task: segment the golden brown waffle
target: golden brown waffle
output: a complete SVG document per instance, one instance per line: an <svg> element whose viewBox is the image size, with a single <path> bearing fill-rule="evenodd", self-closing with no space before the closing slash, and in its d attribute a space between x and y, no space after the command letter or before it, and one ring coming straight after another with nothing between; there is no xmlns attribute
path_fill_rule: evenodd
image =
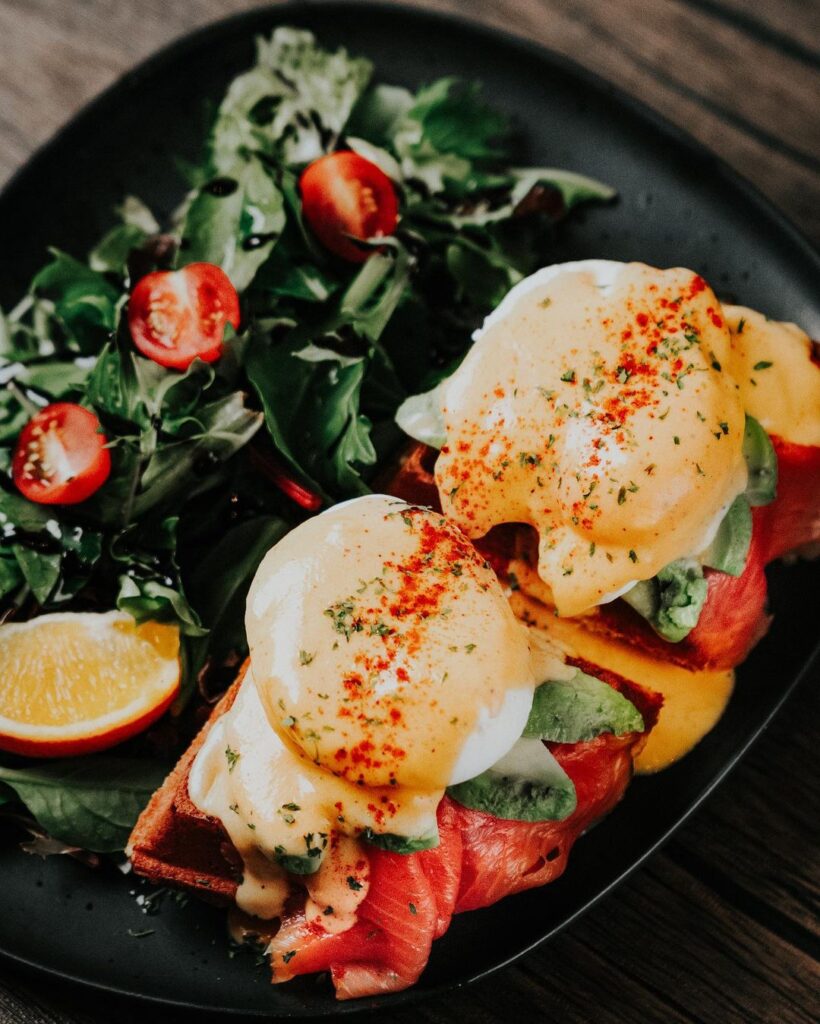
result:
<svg viewBox="0 0 820 1024"><path fill-rule="evenodd" d="M233 902L242 870L241 859L219 821L201 812L192 802L188 794L188 779L192 764L214 722L231 707L249 663L245 661L236 680L213 710L210 717L164 782L152 797L135 826L130 838L128 848L134 871L156 883L185 888L211 901L225 904Z"/></svg>

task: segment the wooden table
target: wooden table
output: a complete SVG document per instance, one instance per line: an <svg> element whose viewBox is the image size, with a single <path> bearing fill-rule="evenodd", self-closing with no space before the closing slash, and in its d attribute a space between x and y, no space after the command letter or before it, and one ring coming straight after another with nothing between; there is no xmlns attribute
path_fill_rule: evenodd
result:
<svg viewBox="0 0 820 1024"><path fill-rule="evenodd" d="M528 1020L610 1024L768 1022L772 1024L811 1024L820 1017L818 910L820 871L816 832L820 786L817 753L819 690L805 684L747 759L676 838L633 879L564 934L511 969L455 996L378 1019L396 1023ZM768 194L815 242L820 242L820 5L814 0L588 0L426 0L421 6L457 11L539 41L618 83L708 144ZM255 5L247 0L0 0L0 179L4 179L78 107L139 60L191 28ZM0 968L0 1021L30 1024L110 1021L115 1007L102 1008L99 996L14 975ZM116 1020L143 1022L146 1010L118 1004Z"/></svg>

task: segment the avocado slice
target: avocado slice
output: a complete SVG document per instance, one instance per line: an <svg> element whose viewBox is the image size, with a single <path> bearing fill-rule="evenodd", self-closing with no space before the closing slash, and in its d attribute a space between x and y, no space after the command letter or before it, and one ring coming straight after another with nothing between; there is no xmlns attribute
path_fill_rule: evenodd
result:
<svg viewBox="0 0 820 1024"><path fill-rule="evenodd" d="M536 688L531 712L523 733L524 737L563 743L572 743L590 740L603 733L623 734L644 731L644 722L640 713L625 696L606 683L578 669L570 680L546 681Z"/></svg>
<svg viewBox="0 0 820 1024"><path fill-rule="evenodd" d="M707 596L708 587L701 564L691 559L680 559L664 567L653 579L641 581L623 595L622 599L644 617L661 637L674 644L683 640L696 625Z"/></svg>
<svg viewBox="0 0 820 1024"><path fill-rule="evenodd" d="M747 464L748 480L745 493L749 503L753 507L770 504L776 497L778 470L777 457L768 434L756 419L747 415L745 425L743 444L743 454Z"/></svg>
<svg viewBox="0 0 820 1024"><path fill-rule="evenodd" d="M376 833L369 827L364 829L362 835L364 839L373 845L388 852L403 854L410 854L439 846L440 837L437 830L431 834L414 837L407 837L392 833Z"/></svg>
<svg viewBox="0 0 820 1024"><path fill-rule="evenodd" d="M752 517L749 501L745 494L740 494L733 502L723 519L712 543L701 558L704 565L734 576L740 576L745 567L752 535Z"/></svg>
<svg viewBox="0 0 820 1024"><path fill-rule="evenodd" d="M461 805L504 819L528 821L563 820L573 812L577 802L574 784L549 750L540 739L522 738L492 767L473 779L448 788L447 793Z"/></svg>

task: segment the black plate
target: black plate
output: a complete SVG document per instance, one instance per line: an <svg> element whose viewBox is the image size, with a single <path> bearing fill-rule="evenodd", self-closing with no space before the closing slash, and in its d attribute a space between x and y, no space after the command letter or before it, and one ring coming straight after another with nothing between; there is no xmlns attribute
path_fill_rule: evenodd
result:
<svg viewBox="0 0 820 1024"><path fill-rule="evenodd" d="M602 257L690 267L704 273L721 292L779 318L795 320L820 337L820 263L815 252L769 205L704 149L616 90L539 48L445 17L392 7L319 3L252 12L194 34L141 66L90 106L22 170L0 196L0 305L16 301L51 243L81 254L113 220L112 209L127 191L139 195L161 214L169 213L182 193L172 157L195 155L205 127L204 100L218 98L230 78L251 63L253 36L283 22L313 28L323 40L372 57L383 80L414 86L444 73L483 79L494 102L516 116L528 135L531 161L582 170L614 184L622 195L618 206L591 210L571 222L562 238L558 258ZM20 963L113 991L196 1008L292 1017L353 1012L365 1006L396 1004L467 982L503 965L563 928L641 863L692 812L746 750L808 667L816 629L811 570L805 565L770 574L775 626L739 673L737 695L719 726L689 757L658 777L636 780L621 807L576 846L566 874L558 883L504 901L495 907L459 916L434 948L428 969L415 989L388 999L336 1004L328 986L309 979L273 989L249 956L229 959L222 912L192 902L182 909L168 899L160 914L146 919L129 891L143 886L113 873L94 873L63 857L44 862L20 855L11 843L0 848L0 952ZM140 940L127 934L148 927L156 932Z"/></svg>

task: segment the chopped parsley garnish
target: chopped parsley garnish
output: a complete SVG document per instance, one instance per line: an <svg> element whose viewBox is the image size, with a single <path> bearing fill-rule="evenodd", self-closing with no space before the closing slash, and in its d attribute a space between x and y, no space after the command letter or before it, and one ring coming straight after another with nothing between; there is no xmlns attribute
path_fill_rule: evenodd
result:
<svg viewBox="0 0 820 1024"><path fill-rule="evenodd" d="M575 370L569 370L562 374L560 379L564 382L574 383L576 379L576 375Z"/></svg>
<svg viewBox="0 0 820 1024"><path fill-rule="evenodd" d="M409 910L412 915L416 915L417 913L417 909L413 902L409 902L408 905Z"/></svg>
<svg viewBox="0 0 820 1024"><path fill-rule="evenodd" d="M355 891L359 891L363 888L363 884L357 880L354 876L348 876L346 880L348 886L351 890Z"/></svg>
<svg viewBox="0 0 820 1024"><path fill-rule="evenodd" d="M770 368L773 364L773 362L765 360L761 360L756 363L753 368L756 371L761 371Z"/></svg>
<svg viewBox="0 0 820 1024"><path fill-rule="evenodd" d="M314 659L315 655L311 653L304 650L300 650L299 655L300 665L305 666L310 664Z"/></svg>
<svg viewBox="0 0 820 1024"><path fill-rule="evenodd" d="M630 549L628 553L629 555L630 560L634 563L638 561L637 555L634 549Z"/></svg>
<svg viewBox="0 0 820 1024"><path fill-rule="evenodd" d="M229 746L225 747L225 757L229 767L229 773L233 771L240 757L240 754Z"/></svg>
<svg viewBox="0 0 820 1024"><path fill-rule="evenodd" d="M292 958L296 955L296 950L290 950L282 955L282 959L285 964L289 963Z"/></svg>
<svg viewBox="0 0 820 1024"><path fill-rule="evenodd" d="M746 324L745 318L741 318L738 323L735 333L739 335L742 334Z"/></svg>
<svg viewBox="0 0 820 1024"><path fill-rule="evenodd" d="M519 465L523 467L527 465L532 466L540 466L542 462L541 457L535 453L525 452L519 452Z"/></svg>
<svg viewBox="0 0 820 1024"><path fill-rule="evenodd" d="M355 607L351 598L336 603L325 610L324 614L330 618L334 631L344 636L348 642L353 632L361 632L363 627L361 621L355 617ZM411 526L412 520L409 520Z"/></svg>

